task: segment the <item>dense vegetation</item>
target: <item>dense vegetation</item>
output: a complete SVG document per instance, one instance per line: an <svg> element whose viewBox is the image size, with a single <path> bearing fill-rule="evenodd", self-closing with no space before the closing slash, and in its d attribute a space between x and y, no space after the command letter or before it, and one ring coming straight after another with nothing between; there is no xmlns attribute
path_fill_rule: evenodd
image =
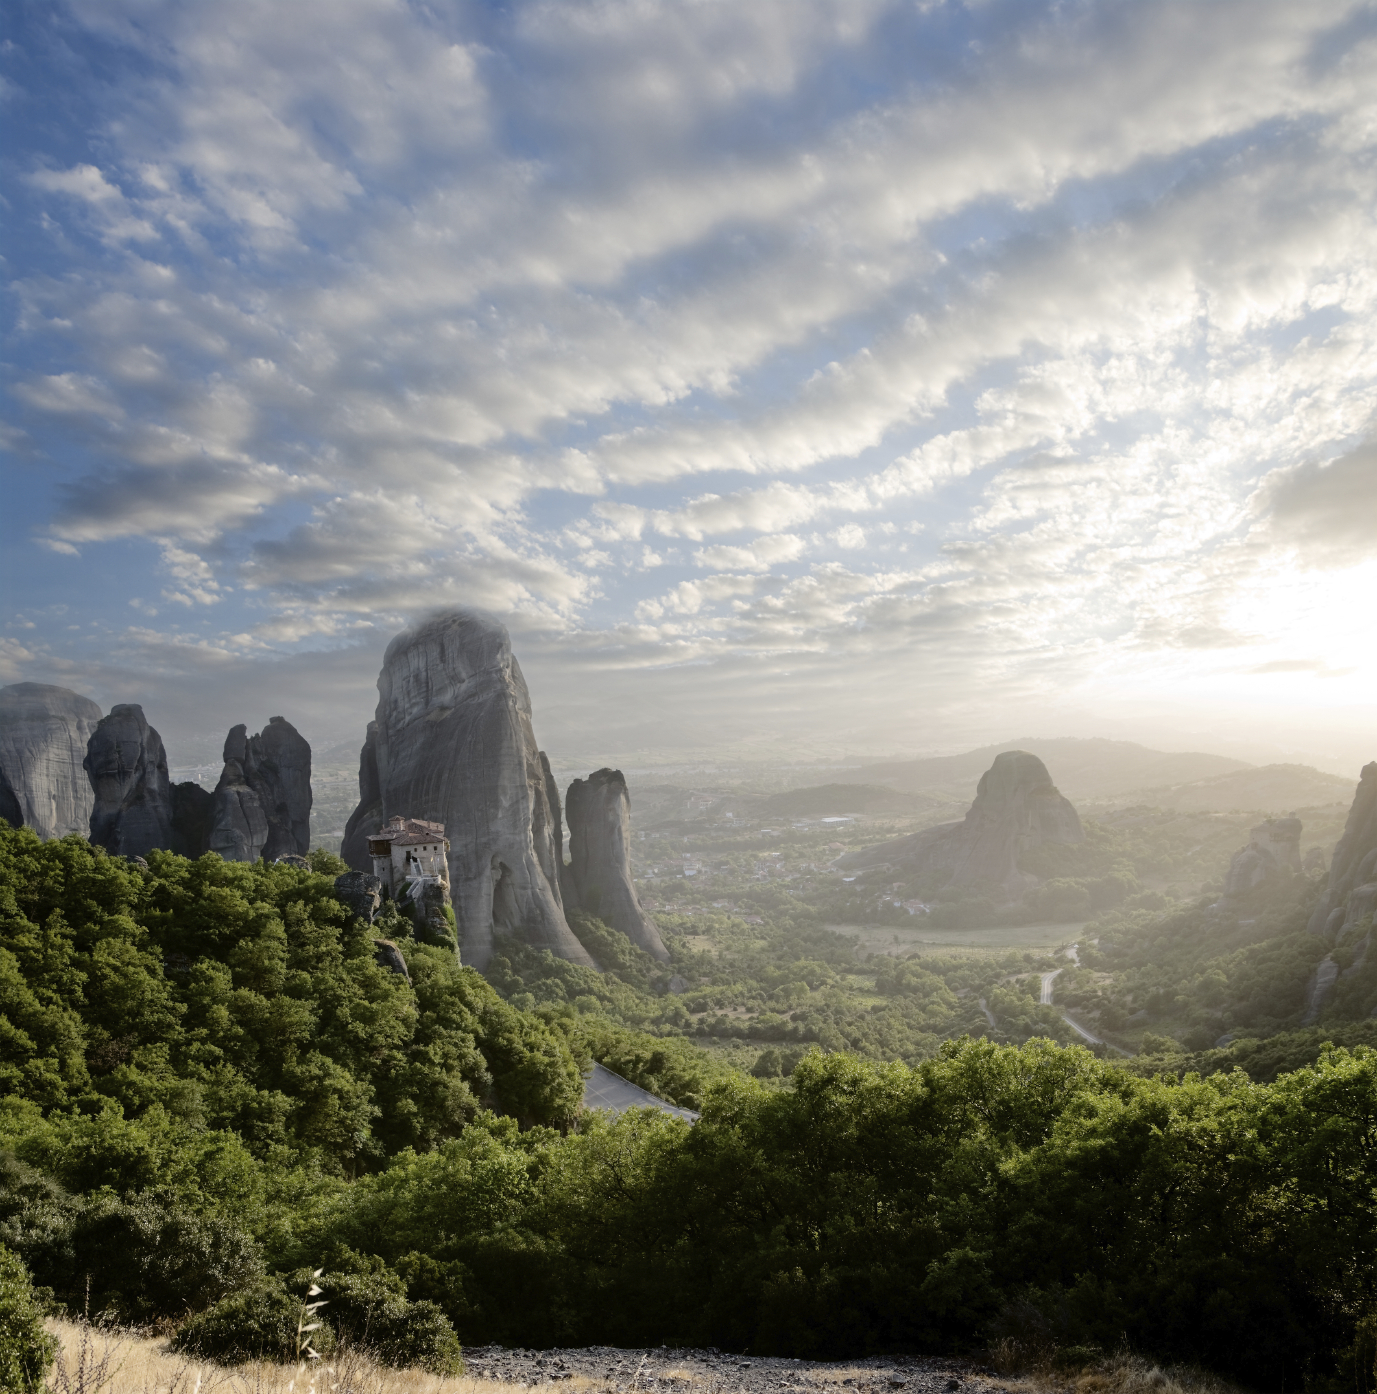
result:
<svg viewBox="0 0 1377 1394"><path fill-rule="evenodd" d="M664 922L689 991L666 993L662 970L594 920L577 928L614 968L604 976L505 944L490 984L387 916L411 981L378 966L370 931L343 912L327 872L154 856L146 873L71 838L49 843L0 827L0 1239L55 1301L133 1321L176 1321L182 1347L227 1358L288 1345L309 1270L325 1267L327 1339L365 1338L387 1358L453 1370L462 1342L699 1344L801 1355L975 1348L1004 1336L1030 1349L1135 1348L1204 1363L1262 1384L1349 1388L1377 1316L1377 1050L1355 1038L1348 1051L1308 1038L1291 1049L1314 1064L1278 1074L1277 1059L1205 1078L1168 1068L1187 1059L1170 1039L1135 1072L1042 1038L1014 1046L969 1037L980 1002L1029 1033L1054 1012L1036 1005L1029 955L860 959L783 888L764 888L776 913ZM580 1069L591 1056L703 1112L696 1126L650 1112L612 1120L578 1117ZM748 1008L756 1079L691 1044L702 1023L742 1023ZM1189 930L1157 917L1174 963L1194 952ZM1129 915L1120 927L1131 956L1143 925Z"/></svg>

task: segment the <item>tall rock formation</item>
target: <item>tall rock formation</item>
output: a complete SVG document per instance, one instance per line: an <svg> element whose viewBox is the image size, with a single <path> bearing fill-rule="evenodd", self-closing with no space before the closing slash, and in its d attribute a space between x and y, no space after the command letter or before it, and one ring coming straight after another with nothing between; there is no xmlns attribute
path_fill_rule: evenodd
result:
<svg viewBox="0 0 1377 1394"><path fill-rule="evenodd" d="M532 726L529 694L504 626L468 611L442 612L390 642L378 680L380 699L361 754L359 806L349 820L341 855L356 870L372 870L366 839L394 815L443 823L450 843L450 882L463 960L482 971L491 959L494 933L506 933L573 962L593 966L591 958L570 930L563 912L557 864L556 819Z"/></svg>
<svg viewBox="0 0 1377 1394"><path fill-rule="evenodd" d="M622 772L604 767L587 778L574 780L568 788L564 810L569 824L571 861L567 871L576 906L625 934L634 944L664 963L670 958L653 921L648 918L640 905L633 883L630 859L630 799Z"/></svg>
<svg viewBox="0 0 1377 1394"><path fill-rule="evenodd" d="M74 832L87 835L94 802L91 786L83 767L89 741L102 717L95 702L63 687L26 682L0 688L0 816L13 826L28 826L45 840Z"/></svg>
<svg viewBox="0 0 1377 1394"><path fill-rule="evenodd" d="M165 753L160 734L149 725L139 704L118 704L98 724L90 738L83 764L95 799L89 823L90 841L115 855L144 857L153 849L173 849L173 798Z"/></svg>
<svg viewBox="0 0 1377 1394"><path fill-rule="evenodd" d="M1302 869L1299 842L1303 827L1301 821L1294 817L1267 820L1251 829L1249 844L1234 855L1225 879L1224 893L1227 898L1241 896L1282 872L1300 873Z"/></svg>
<svg viewBox="0 0 1377 1394"><path fill-rule="evenodd" d="M1075 808L1055 787L1042 760L1022 750L998 754L989 770L981 777L972 806L962 821L940 825L842 857L839 863L843 868L861 870L890 865L910 875L936 870L949 871L954 885L1001 894L1012 901L1036 884L1037 878L1019 870L1018 863L1022 853L1044 843L1079 844L1085 837Z"/></svg>
<svg viewBox="0 0 1377 1394"><path fill-rule="evenodd" d="M1377 761L1364 766L1342 837L1336 847L1331 862L1328 884L1308 923L1310 933L1335 938L1366 922L1370 925L1374 907L1377 903Z"/></svg>
<svg viewBox="0 0 1377 1394"><path fill-rule="evenodd" d="M250 737L244 724L231 728L223 750L224 768L213 797L207 847L230 861L257 861L261 855L272 861L287 855L304 855L309 850L312 795L310 782L311 754L309 743L282 717L274 715L261 733Z"/></svg>

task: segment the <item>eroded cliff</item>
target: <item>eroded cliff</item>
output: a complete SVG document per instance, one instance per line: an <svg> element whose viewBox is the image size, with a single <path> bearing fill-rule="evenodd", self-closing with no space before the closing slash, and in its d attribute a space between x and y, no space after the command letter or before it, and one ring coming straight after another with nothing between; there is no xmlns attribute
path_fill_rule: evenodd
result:
<svg viewBox="0 0 1377 1394"><path fill-rule="evenodd" d="M495 934L507 934L569 960L591 966L593 962L565 920L559 883L556 803L552 808L544 765L534 736L529 695L504 626L467 610L440 613L391 641L378 679L379 701L360 760L360 802L347 827L342 855L355 870L370 870L366 839L395 815L443 823L448 838L451 891L463 961L482 970L490 962Z"/></svg>
<svg viewBox="0 0 1377 1394"><path fill-rule="evenodd" d="M87 835L94 802L92 788L83 766L89 741L102 717L100 707L90 699L63 687L40 683L24 682L0 688L0 816L13 826L28 826L45 840L72 832Z"/></svg>
<svg viewBox="0 0 1377 1394"><path fill-rule="evenodd" d="M571 860L566 872L576 906L626 935L632 942L664 963L670 958L653 921L644 913L634 888L630 857L630 800L622 771L603 767L585 779L575 779L568 788L564 812L569 825Z"/></svg>

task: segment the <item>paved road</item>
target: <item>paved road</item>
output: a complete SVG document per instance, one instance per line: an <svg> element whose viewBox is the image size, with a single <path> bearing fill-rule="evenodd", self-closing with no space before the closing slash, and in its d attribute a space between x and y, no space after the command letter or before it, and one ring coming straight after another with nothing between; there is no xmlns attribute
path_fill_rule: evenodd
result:
<svg viewBox="0 0 1377 1394"><path fill-rule="evenodd" d="M694 1123L699 1116L696 1112L675 1106L628 1081L598 1063L594 1063L591 1074L585 1084L583 1102L584 1108L605 1110L619 1114L636 1107L652 1107Z"/></svg>
<svg viewBox="0 0 1377 1394"><path fill-rule="evenodd" d="M1040 1005L1052 1005L1053 983L1062 970L1058 969L1042 973L1041 978L1041 986Z"/></svg>

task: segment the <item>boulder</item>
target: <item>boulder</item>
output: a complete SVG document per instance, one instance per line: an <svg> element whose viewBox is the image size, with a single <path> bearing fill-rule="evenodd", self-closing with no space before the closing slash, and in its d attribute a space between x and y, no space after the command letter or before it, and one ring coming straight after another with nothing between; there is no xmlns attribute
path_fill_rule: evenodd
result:
<svg viewBox="0 0 1377 1394"><path fill-rule="evenodd" d="M1333 853L1327 885L1308 923L1308 930L1314 934L1331 936L1349 928L1350 902L1354 892L1377 877L1377 761L1363 767L1343 834Z"/></svg>
<svg viewBox="0 0 1377 1394"><path fill-rule="evenodd" d="M429 880L416 884L408 902L416 937L420 942L448 946L453 946L454 936L448 912L452 913L452 905L447 886L440 881Z"/></svg>
<svg viewBox="0 0 1377 1394"><path fill-rule="evenodd" d="M158 732L149 725L139 704L118 704L99 722L90 738L83 763L94 796L89 825L90 841L114 855L143 856L155 848L173 849L173 799L164 747Z"/></svg>
<svg viewBox="0 0 1377 1394"><path fill-rule="evenodd" d="M1282 874L1302 872L1299 843L1303 825L1295 816L1267 820L1250 830L1250 842L1234 855L1225 879L1224 894L1227 898L1242 896L1268 880Z"/></svg>
<svg viewBox="0 0 1377 1394"><path fill-rule="evenodd" d="M309 744L284 718L275 715L261 733L250 737L242 724L231 729L223 749L224 769L213 796L208 847L230 861L257 861L262 855L273 861L287 855L303 856L309 850L312 795L310 782L311 756Z"/></svg>
<svg viewBox="0 0 1377 1394"><path fill-rule="evenodd" d="M385 939L375 940L373 945L375 962L380 966L403 977L409 983L409 972L401 951L393 941Z"/></svg>
<svg viewBox="0 0 1377 1394"><path fill-rule="evenodd" d="M979 781L974 802L962 821L944 824L841 857L836 864L845 869L863 870L889 866L909 876L936 870L950 872L952 884L1016 900L1038 883L1038 878L1018 869L1023 853L1045 843L1080 844L1085 838L1076 809L1056 788L1040 758L1021 750L1000 753Z"/></svg>
<svg viewBox="0 0 1377 1394"><path fill-rule="evenodd" d="M371 869L366 839L394 815L442 823L450 842L450 885L463 960L481 970L491 961L495 934L507 934L573 962L594 966L565 920L554 857L555 820L540 752L533 733L529 694L504 626L469 611L449 611L395 637L387 649L378 681L379 703L360 757L360 803L349 821L341 855L356 870Z"/></svg>
<svg viewBox="0 0 1377 1394"><path fill-rule="evenodd" d="M311 864L305 857L294 853L289 853L275 858L275 864L282 865L288 865L303 870L311 871Z"/></svg>
<svg viewBox="0 0 1377 1394"><path fill-rule="evenodd" d="M567 871L577 907L626 935L634 944L664 963L670 958L654 923L641 908L633 882L630 858L630 800L624 777L620 770L602 768L585 779L575 779L568 788L565 806L570 832L571 860Z"/></svg>
<svg viewBox="0 0 1377 1394"><path fill-rule="evenodd" d="M350 871L338 877L334 882L335 896L354 915L369 924L373 923L382 903L382 880L370 872Z"/></svg>
<svg viewBox="0 0 1377 1394"><path fill-rule="evenodd" d="M74 832L87 835L94 805L93 789L83 767L90 740L102 716L97 703L64 687L27 682L0 688L0 816L13 826L27 826L45 840Z"/></svg>

